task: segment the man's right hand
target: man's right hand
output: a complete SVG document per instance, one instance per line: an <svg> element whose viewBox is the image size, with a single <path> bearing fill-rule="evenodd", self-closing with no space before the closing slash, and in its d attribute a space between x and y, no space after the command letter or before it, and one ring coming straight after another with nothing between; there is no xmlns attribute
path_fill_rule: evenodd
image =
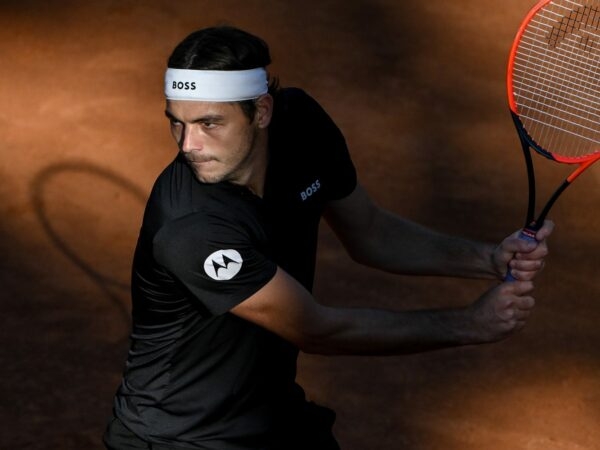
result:
<svg viewBox="0 0 600 450"><path fill-rule="evenodd" d="M470 338L475 343L482 343L498 341L507 337L523 328L535 304L535 300L530 294L533 289L533 283L529 281L513 281L503 283L489 290L471 305L467 309L472 326Z"/></svg>

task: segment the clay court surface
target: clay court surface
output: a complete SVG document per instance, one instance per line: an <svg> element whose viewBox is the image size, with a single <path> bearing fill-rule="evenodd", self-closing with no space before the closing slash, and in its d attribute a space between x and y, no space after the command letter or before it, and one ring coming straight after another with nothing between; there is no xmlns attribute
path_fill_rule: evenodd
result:
<svg viewBox="0 0 600 450"><path fill-rule="evenodd" d="M270 70L286 85L301 86L318 99L346 134L362 182L378 202L403 215L446 232L497 242L522 224L526 183L520 148L506 107L504 77L507 53L518 24L534 0L336 0L304 1L229 0L69 1L3 0L0 5L0 253L1 315L0 378L0 449L101 450L101 435L121 373L127 348L130 262L145 201L154 178L176 153L163 114L162 80L166 59L175 44L193 29L226 22L259 34L270 43L274 62ZM499 344L399 357L325 357L301 355L298 375L310 398L337 410L336 434L344 450L588 450L600 448L600 296L600 166L583 176L561 199L551 215L557 224L546 269L537 281L537 308L525 331ZM325 225L321 238L315 294L325 304L406 308L466 305L491 285L485 281L390 276L357 266L350 261ZM540 190L546 194L566 172L537 158Z"/></svg>

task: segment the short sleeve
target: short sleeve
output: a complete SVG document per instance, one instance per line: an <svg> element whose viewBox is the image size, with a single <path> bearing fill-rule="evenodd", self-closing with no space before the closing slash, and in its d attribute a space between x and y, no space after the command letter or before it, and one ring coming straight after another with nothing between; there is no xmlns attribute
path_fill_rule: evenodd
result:
<svg viewBox="0 0 600 450"><path fill-rule="evenodd" d="M197 212L170 222L161 228L154 238L153 247L154 259L186 287L192 296L214 315L222 314L251 296L263 287L275 275L277 265L265 255L261 248L260 231L252 224L240 224L222 215Z"/></svg>

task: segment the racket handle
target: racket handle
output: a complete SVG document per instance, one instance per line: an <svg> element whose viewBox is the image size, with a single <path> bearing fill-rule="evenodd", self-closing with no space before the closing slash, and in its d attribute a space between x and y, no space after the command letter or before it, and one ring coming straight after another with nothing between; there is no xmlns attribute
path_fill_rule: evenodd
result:
<svg viewBox="0 0 600 450"><path fill-rule="evenodd" d="M523 228L519 234L519 239L532 242L536 242L536 237L535 239L536 231L534 229L526 227L527 228ZM507 271L507 273L505 277L505 281L516 281L516 278L513 276L509 267Z"/></svg>

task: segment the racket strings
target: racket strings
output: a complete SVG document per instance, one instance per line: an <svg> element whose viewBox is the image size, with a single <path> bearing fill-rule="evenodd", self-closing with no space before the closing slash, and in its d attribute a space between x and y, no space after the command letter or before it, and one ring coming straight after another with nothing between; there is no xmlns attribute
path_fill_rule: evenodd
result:
<svg viewBox="0 0 600 450"><path fill-rule="evenodd" d="M552 153L571 158L580 158L600 151L600 1L586 1L556 0L547 3L532 19L525 29L515 55L513 70L513 90L519 116L532 139L545 150L553 149Z"/></svg>

